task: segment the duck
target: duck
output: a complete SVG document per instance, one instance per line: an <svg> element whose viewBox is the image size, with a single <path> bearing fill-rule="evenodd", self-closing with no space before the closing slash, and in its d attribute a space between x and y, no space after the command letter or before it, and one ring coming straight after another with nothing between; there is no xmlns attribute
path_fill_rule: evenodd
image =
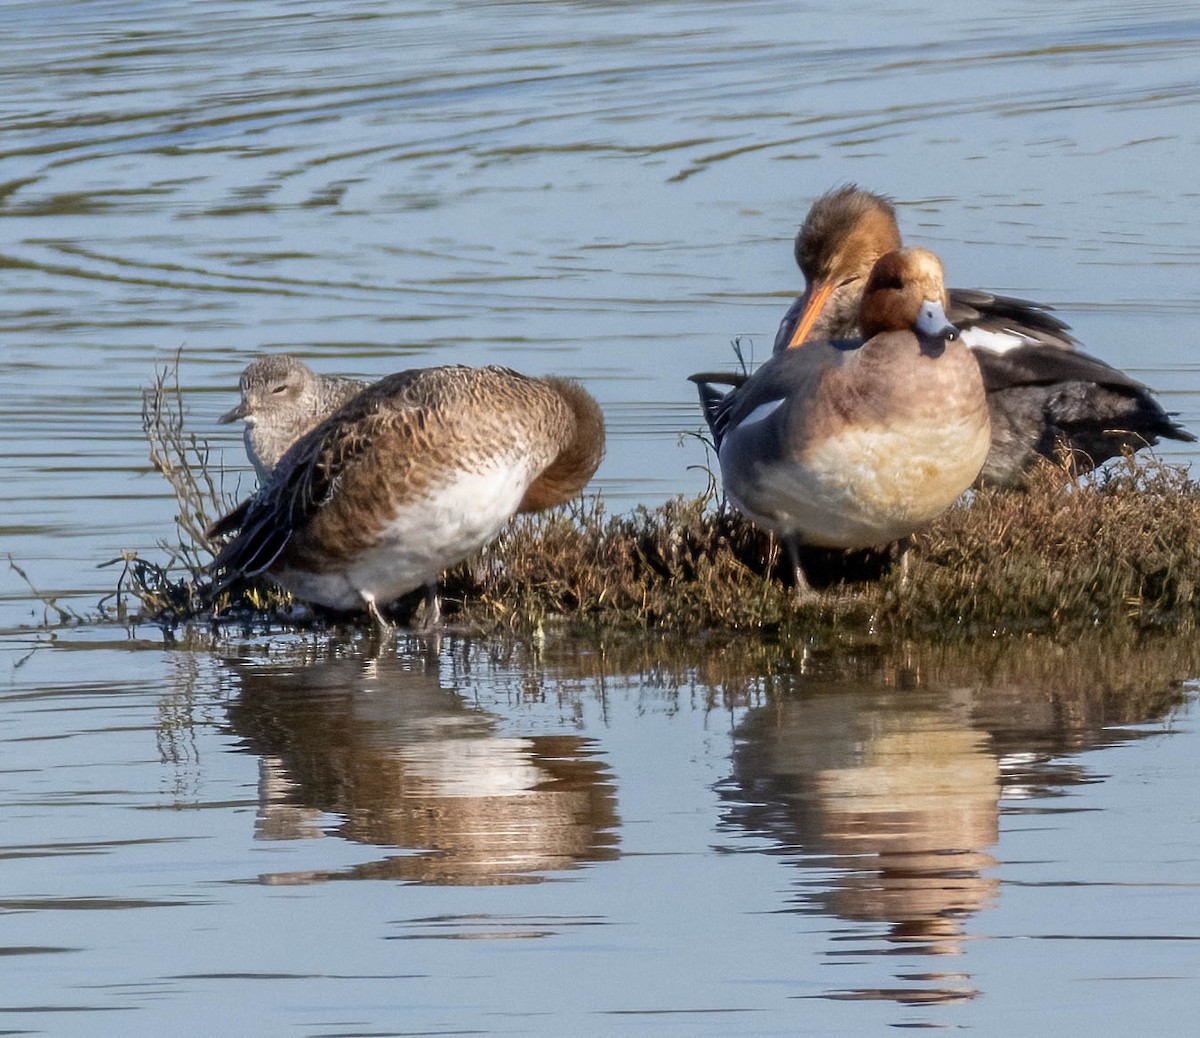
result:
<svg viewBox="0 0 1200 1038"><path fill-rule="evenodd" d="M949 508L976 480L991 446L989 410L979 367L948 318L942 263L931 251L908 247L879 256L867 278L856 319L863 336L849 340L817 339L773 355L740 385L723 394L702 374L693 376L716 448L723 485L728 499L757 525L780 536L790 555L798 599L814 595L800 562L799 545L852 550L882 546L905 539Z"/></svg>
<svg viewBox="0 0 1200 1038"><path fill-rule="evenodd" d="M993 445L977 484L1010 487L1025 486L1032 470L1048 458L1068 472L1084 473L1123 453L1157 444L1162 438L1195 443L1195 436L1172 419L1144 384L1081 349L1067 325L1042 304L983 291L949 288L947 314L980 366L990 408ZM858 335L860 301L874 262L881 256L902 246L894 205L888 198L849 184L827 192L814 202L795 238L795 258L805 279L805 290L784 315L773 345L776 355L812 340L848 338Z"/></svg>
<svg viewBox="0 0 1200 1038"><path fill-rule="evenodd" d="M551 376L536 378L500 366L470 367L455 365L399 371L367 386L286 449L259 490L209 527L210 538L228 537L208 568L211 580L204 596L209 605L227 589L258 577L268 578L300 599L336 612L366 612L380 632L389 628L380 610L411 590L426 587L426 625L438 622L437 576L487 544L515 514L541 511L572 499L593 476L605 452L604 418L596 400L576 381Z"/></svg>
<svg viewBox="0 0 1200 1038"><path fill-rule="evenodd" d="M365 380L316 373L297 357L287 354L275 354L254 359L243 371L239 381L239 403L216 419L219 424L229 424L239 420L245 423L243 438L246 452L260 483L265 482L282 456L293 443L323 420L333 411L363 390L369 383Z"/></svg>

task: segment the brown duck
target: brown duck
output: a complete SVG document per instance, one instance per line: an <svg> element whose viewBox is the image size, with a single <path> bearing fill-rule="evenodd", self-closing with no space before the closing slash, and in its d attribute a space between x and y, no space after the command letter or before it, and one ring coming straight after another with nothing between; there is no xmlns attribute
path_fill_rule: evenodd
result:
<svg viewBox="0 0 1200 1038"><path fill-rule="evenodd" d="M265 575L300 599L340 611L366 610L382 628L381 607L422 585L432 589L439 574L488 543L514 514L548 508L575 496L594 474L604 452L604 421L597 403L579 384L563 378L531 378L506 368L449 366L403 371L381 379L353 397L286 451L259 492L213 525L213 536L237 532L213 560L211 597L238 581Z"/></svg>
<svg viewBox="0 0 1200 1038"><path fill-rule="evenodd" d="M979 482L1005 486L1019 485L1039 459L1067 460L1076 471L1086 471L1125 451L1155 445L1162 438L1191 442L1196 438L1167 415L1146 386L1117 369L1081 351L1067 326L1040 304L979 291L950 288L947 315L972 350L981 369L991 414L992 447ZM894 207L883 197L850 185L826 193L813 204L795 239L795 255L807 287L784 316L775 343L776 353L814 339L852 338L859 334L858 308L869 272L878 257L902 245Z"/></svg>
<svg viewBox="0 0 1200 1038"><path fill-rule="evenodd" d="M731 501L757 524L782 536L791 553L799 596L810 592L797 555L799 544L845 549L879 546L905 538L949 507L977 478L991 447L988 406L978 365L948 320L941 263L924 249L905 249L885 254L872 266L856 317L865 337L854 340L814 340L776 354L736 388L721 396L698 374L702 401L717 449L724 488Z"/></svg>

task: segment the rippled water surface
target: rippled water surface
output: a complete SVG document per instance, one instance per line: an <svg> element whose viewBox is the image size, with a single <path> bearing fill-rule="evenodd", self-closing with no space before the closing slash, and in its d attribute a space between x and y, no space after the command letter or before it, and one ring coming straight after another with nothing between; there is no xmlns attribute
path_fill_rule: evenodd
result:
<svg viewBox="0 0 1200 1038"><path fill-rule="evenodd" d="M849 179L896 197L907 237L941 253L951 281L1053 302L1091 351L1147 381L1187 426L1200 428L1200 376L1191 352L1200 311L1200 239L1196 236L1200 18L1193 3L897 4L645 2L13 2L0 6L0 267L0 547L44 596L5 563L0 580L1 914L5 973L0 1029L41 1033L847 1033L893 1024L968 1027L990 1033L1169 1031L1190 1011L1198 961L1195 664L1191 645L1077 648L1060 658L1015 647L933 658L901 652L810 657L793 647L546 645L537 653L466 641L406 642L381 653L278 637L194 655L96 624L40 634L45 598L86 616L115 580L99 563L172 537L175 500L148 464L139 415L142 388L178 354L190 429L209 440L231 483L250 483L237 429L215 425L250 357L287 349L324 371L373 377L414 364L491 361L582 378L606 409L610 447L596 485L618 511L706 485L690 371L728 363L735 335L761 357L799 284L790 239L813 197ZM1162 455L1187 463L1195 447L1173 443Z"/></svg>
<svg viewBox="0 0 1200 1038"><path fill-rule="evenodd" d="M198 656L81 637L28 640L25 657L5 659L0 915L7 976L0 1026L45 1033L554 1034L863 1034L886 1024L972 1027L987 1033L1050 1033L1067 1020L1082 1033L1174 1033L1197 982L1200 736L1193 695L1195 647L1152 643L1118 661L1089 644L1053 654L1040 647L834 654L709 641L701 663L693 645L551 639L536 652L458 640L405 640L383 653L280 636Z"/></svg>

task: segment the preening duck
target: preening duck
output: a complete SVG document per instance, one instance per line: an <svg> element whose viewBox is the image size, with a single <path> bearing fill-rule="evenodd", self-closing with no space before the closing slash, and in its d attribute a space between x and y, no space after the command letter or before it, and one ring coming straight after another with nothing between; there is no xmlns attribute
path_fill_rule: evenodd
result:
<svg viewBox="0 0 1200 1038"><path fill-rule="evenodd" d="M1081 351L1066 325L1041 304L981 291L950 288L947 315L976 355L988 396L993 444L979 482L1007 486L1019 485L1041 457L1060 462L1065 457L1075 471L1086 471L1123 452L1156 444L1162 438L1192 442L1196 438L1170 418L1145 385L1117 369ZM795 257L807 284L804 292L789 309L780 326L773 349L778 353L811 340L858 336L860 299L876 258L901 246L894 206L884 197L848 184L816 199L795 239Z"/></svg>
<svg viewBox="0 0 1200 1038"><path fill-rule="evenodd" d="M506 368L449 366L404 371L383 378L350 399L286 451L260 491L213 525L211 536L235 534L212 562L210 599L240 581L264 575L301 599L338 611L367 611L382 628L381 608L413 589L433 586L440 573L488 543L515 513L541 510L571 499L593 475L604 452L604 421L596 401L576 382L557 378L531 378Z"/></svg>

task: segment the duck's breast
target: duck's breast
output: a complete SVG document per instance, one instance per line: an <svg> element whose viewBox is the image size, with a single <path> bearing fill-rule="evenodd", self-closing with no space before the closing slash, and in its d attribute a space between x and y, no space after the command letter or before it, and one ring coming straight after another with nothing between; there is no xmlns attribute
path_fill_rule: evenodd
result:
<svg viewBox="0 0 1200 1038"><path fill-rule="evenodd" d="M810 543L834 547L861 548L890 542L915 531L950 505L972 482L986 459L989 441L988 413L977 366L962 344L950 343L937 357L921 352L916 337L902 332L875 338L840 365L828 367L807 395L791 397L759 422L738 429L732 443L723 444L721 459L728 493L741 508L763 524L784 533L797 533Z"/></svg>

